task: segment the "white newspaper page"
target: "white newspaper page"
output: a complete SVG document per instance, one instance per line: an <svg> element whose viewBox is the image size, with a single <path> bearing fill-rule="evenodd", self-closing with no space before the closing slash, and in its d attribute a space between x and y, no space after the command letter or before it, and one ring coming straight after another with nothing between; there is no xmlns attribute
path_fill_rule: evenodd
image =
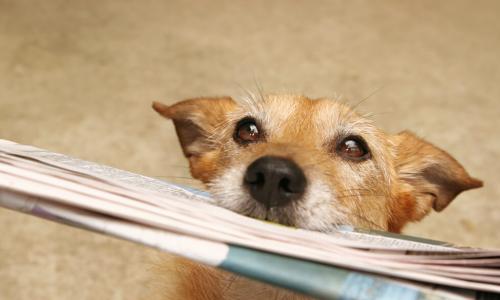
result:
<svg viewBox="0 0 500 300"><path fill-rule="evenodd" d="M498 264L500 251L451 247L364 233L341 230L327 234L274 225L242 216L210 204L211 198L207 193L180 187L162 181L34 148L0 140L0 205L77 226L117 236L175 253L187 253L193 259L215 265L226 256L228 245L237 245L368 272L414 280L464 288L500 292ZM213 250L214 255L205 258L206 253L189 252L198 244ZM177 248L167 241L176 241Z"/></svg>

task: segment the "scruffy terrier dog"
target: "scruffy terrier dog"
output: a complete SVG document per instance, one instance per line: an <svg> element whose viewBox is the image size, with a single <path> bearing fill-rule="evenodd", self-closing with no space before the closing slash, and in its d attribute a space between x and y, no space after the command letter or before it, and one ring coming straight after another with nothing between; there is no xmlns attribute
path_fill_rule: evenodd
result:
<svg viewBox="0 0 500 300"><path fill-rule="evenodd" d="M228 97L190 99L168 106L155 102L152 107L164 117L173 120L183 151L189 162L192 176L205 184L219 205L247 216L316 231L329 231L342 223L363 228L400 232L406 223L420 220L432 210L442 211L460 192L482 186L482 182L469 176L462 166L446 152L406 131L393 135L384 132L345 105L330 99L311 99L295 95L269 95L258 99L250 97L242 102ZM258 299L297 299L301 296L233 275L179 259L173 258L164 265L174 273L168 276L173 283L166 295L166 299Z"/></svg>

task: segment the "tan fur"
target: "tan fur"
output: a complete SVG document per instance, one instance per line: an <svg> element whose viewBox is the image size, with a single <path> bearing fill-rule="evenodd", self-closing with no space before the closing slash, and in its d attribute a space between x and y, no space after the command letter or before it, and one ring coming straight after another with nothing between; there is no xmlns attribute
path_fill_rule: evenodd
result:
<svg viewBox="0 0 500 300"><path fill-rule="evenodd" d="M250 98L237 102L228 97L191 99L169 106L154 102L153 108L163 116L173 120L185 155L189 160L192 175L206 184L221 206L255 218L267 218L272 221L313 230L328 231L341 224L348 224L359 227L400 232L406 223L420 220L432 210L441 211L462 191L482 186L482 182L469 176L462 166L446 152L408 132L390 135L376 128L371 121L357 114L345 105L329 99L309 99L303 96L289 95L269 95L260 99ZM267 155L281 156L293 160L305 173L308 183L306 192L303 198L273 213L264 212L257 202L251 199L241 185L244 171L254 160ZM227 288L227 279L233 275L191 263L176 261L175 266L183 266L178 274L180 280L179 289L171 292L175 295L187 295L187 299L245 299L245 292L250 287L257 287L269 297L291 297L291 293L240 278ZM347 161L335 153L335 145L339 140L350 135L362 136L371 149L372 157L364 162ZM257 120L264 136L260 142L242 147L233 141L233 134L236 123L244 117L252 117Z"/></svg>

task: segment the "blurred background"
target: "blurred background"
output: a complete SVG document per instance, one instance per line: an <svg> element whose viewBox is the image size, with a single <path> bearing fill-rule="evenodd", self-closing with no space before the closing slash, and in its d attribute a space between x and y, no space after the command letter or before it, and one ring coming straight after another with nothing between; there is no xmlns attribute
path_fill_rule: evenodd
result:
<svg viewBox="0 0 500 300"><path fill-rule="evenodd" d="M0 0L0 138L28 144L178 183L193 185L171 124L157 116L149 107L153 99L169 103L194 96L243 95L242 88L255 89L257 81L266 92L297 92L313 97L342 95L346 102L353 103L370 96L357 110L374 113L375 122L384 130L395 133L404 129L410 129L451 153L475 176L485 181L485 188L462 194L444 211L406 228L405 233L471 246L500 247L500 186L498 182L500 167L499 113L500 109L500 1L112 1L44 1ZM143 299L149 284L150 258L158 255L154 250L0 209L0 299Z"/></svg>

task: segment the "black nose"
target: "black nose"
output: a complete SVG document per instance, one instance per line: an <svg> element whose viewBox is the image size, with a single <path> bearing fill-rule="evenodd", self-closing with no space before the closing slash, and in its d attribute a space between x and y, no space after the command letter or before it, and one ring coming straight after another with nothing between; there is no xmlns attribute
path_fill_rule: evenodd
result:
<svg viewBox="0 0 500 300"><path fill-rule="evenodd" d="M301 197L304 193L306 185L306 178L299 166L291 160L279 157L271 156L266 156L258 159L251 164L247 169L244 179L244 183L249 189L250 194L254 199L268 207L281 206L288 204L288 203Z"/></svg>

